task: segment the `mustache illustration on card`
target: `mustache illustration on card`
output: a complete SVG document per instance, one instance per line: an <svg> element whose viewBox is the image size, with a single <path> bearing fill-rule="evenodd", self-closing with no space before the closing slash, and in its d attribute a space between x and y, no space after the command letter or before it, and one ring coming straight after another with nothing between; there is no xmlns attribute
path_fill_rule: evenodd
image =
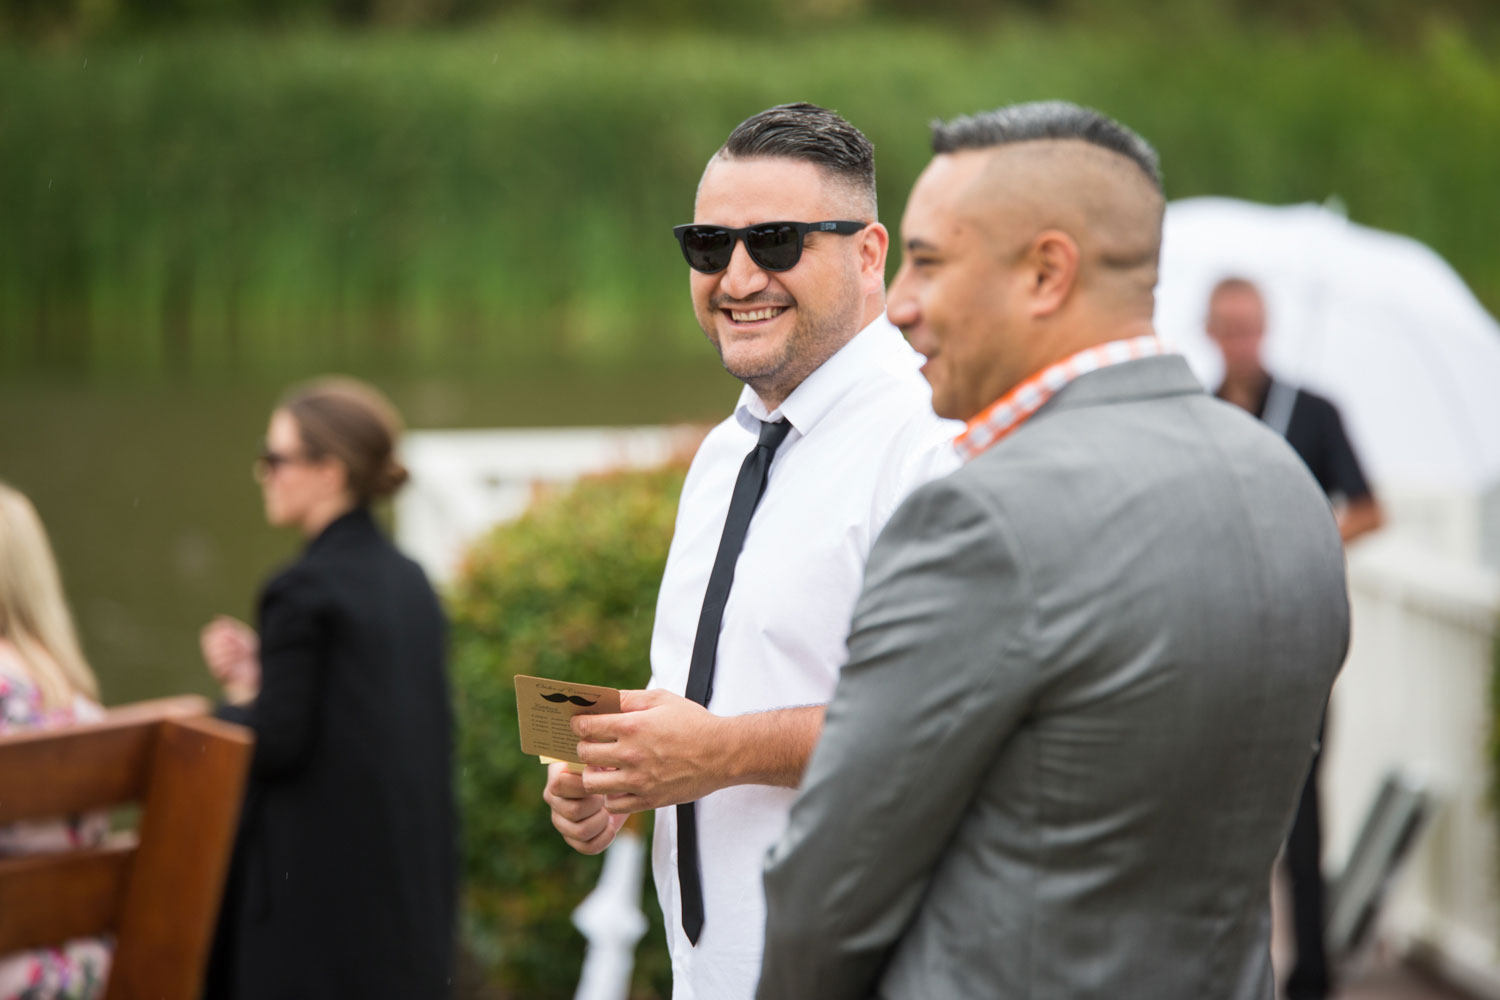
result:
<svg viewBox="0 0 1500 1000"><path fill-rule="evenodd" d="M584 769L578 753L579 736L572 731L571 720L576 715L618 714L621 710L619 690L609 687L519 675L514 677L521 752L538 756L544 763L556 760L568 763L571 770L581 773Z"/></svg>
<svg viewBox="0 0 1500 1000"><path fill-rule="evenodd" d="M557 691L557 693L543 694L539 696L543 699L550 702L560 704L565 702L569 702L580 707L592 707L598 703L598 699L592 700L588 700L580 696L563 694Z"/></svg>

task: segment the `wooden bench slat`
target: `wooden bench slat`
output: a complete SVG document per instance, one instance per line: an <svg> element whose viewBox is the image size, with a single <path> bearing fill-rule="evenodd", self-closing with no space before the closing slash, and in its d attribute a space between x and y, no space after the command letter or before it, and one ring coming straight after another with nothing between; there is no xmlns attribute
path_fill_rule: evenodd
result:
<svg viewBox="0 0 1500 1000"><path fill-rule="evenodd" d="M0 774L5 776L0 789L0 826L22 819L64 817L137 800L144 795L148 761L158 723L164 718L186 718L206 714L208 701L195 695L143 703L110 713L102 721L69 727L67 740L55 740L56 731L34 730L0 736Z"/></svg>
<svg viewBox="0 0 1500 1000"><path fill-rule="evenodd" d="M0 955L27 949L57 945L74 938L99 935L116 927L125 887L137 849L130 837L129 842L65 853L17 856L0 859Z"/></svg>

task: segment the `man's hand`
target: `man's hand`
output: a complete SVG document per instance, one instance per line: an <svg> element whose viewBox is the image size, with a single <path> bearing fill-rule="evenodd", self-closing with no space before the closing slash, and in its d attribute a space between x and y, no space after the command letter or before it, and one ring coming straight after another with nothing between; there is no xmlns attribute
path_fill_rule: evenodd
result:
<svg viewBox="0 0 1500 1000"><path fill-rule="evenodd" d="M615 814L606 810L604 796L591 794L585 790L581 775L570 772L564 763L551 763L548 779L542 798L551 807L553 824L568 844L581 853L588 855L598 854L608 847L627 818L624 814Z"/></svg>
<svg viewBox="0 0 1500 1000"><path fill-rule="evenodd" d="M573 731L580 736L579 757L590 768L581 776L583 788L591 795L606 797L605 807L613 814L632 813L695 800L736 782L732 741L733 720L716 716L694 702L663 690L621 691L621 714L579 715L571 720Z"/></svg>
<svg viewBox="0 0 1500 1000"><path fill-rule="evenodd" d="M1372 496L1364 496L1347 503L1338 511L1337 520L1342 540L1347 544L1362 536L1381 527L1384 522L1383 510Z"/></svg>

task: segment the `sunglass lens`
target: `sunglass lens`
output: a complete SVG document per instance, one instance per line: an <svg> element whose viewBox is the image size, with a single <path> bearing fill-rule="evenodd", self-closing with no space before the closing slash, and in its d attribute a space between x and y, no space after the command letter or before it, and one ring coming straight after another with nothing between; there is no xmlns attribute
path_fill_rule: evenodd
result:
<svg viewBox="0 0 1500 1000"><path fill-rule="evenodd" d="M746 245L753 259L762 267L768 270L779 271L787 270L795 266L800 258L802 246L800 234L794 226L782 224L752 228L745 236Z"/></svg>
<svg viewBox="0 0 1500 1000"><path fill-rule="evenodd" d="M682 246L686 258L691 267L703 273L715 273L728 267L733 251L733 239L726 229L718 227L695 227L683 231Z"/></svg>

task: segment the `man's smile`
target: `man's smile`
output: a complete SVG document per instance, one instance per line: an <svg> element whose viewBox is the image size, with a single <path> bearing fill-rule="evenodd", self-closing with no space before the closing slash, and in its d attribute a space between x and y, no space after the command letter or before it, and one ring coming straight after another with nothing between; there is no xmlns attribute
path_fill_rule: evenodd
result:
<svg viewBox="0 0 1500 1000"><path fill-rule="evenodd" d="M736 310L728 309L724 310L734 323L748 323L768 320L780 315L787 308L782 306L764 307L751 310Z"/></svg>

